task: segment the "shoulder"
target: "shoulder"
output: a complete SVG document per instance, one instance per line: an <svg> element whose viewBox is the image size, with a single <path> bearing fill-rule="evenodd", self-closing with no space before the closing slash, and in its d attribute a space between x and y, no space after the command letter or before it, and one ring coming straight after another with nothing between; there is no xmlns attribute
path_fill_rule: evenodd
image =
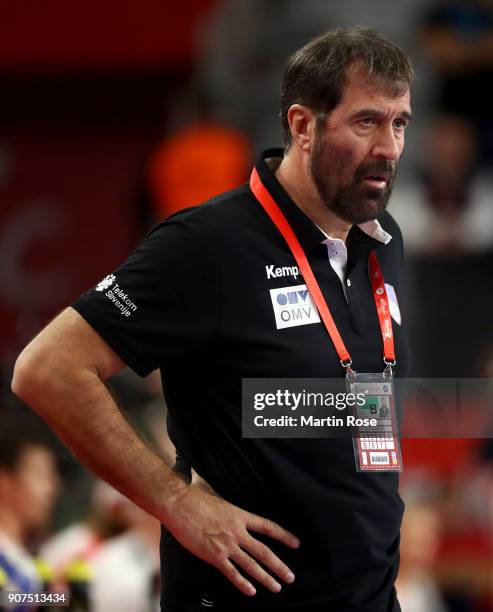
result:
<svg viewBox="0 0 493 612"><path fill-rule="evenodd" d="M241 227L241 223L247 221L253 212L251 204L253 198L248 184L246 183L239 187L227 192L222 193L199 205L184 209L172 215L152 228L148 236L172 233L180 228L183 233L189 233L206 238L224 229L231 229L232 221L236 227Z"/></svg>
<svg viewBox="0 0 493 612"><path fill-rule="evenodd" d="M204 278L216 274L220 264L221 256L232 238L241 242L247 227L255 226L255 218L258 214L248 183L238 188L221 194L197 206L181 210L154 226L133 252L125 263L140 267L144 265L156 273L156 279L161 278L164 273L168 279L173 267L177 276L185 278L200 269Z"/></svg>

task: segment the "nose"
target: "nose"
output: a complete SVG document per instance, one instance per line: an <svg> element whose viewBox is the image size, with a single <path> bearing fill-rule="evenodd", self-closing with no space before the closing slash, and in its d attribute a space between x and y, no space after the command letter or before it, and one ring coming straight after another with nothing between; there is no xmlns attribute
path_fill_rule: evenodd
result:
<svg viewBox="0 0 493 612"><path fill-rule="evenodd" d="M383 158L389 161L397 162L402 152L403 144L399 137L397 137L392 127L390 127L378 131L375 137L372 153L374 157Z"/></svg>

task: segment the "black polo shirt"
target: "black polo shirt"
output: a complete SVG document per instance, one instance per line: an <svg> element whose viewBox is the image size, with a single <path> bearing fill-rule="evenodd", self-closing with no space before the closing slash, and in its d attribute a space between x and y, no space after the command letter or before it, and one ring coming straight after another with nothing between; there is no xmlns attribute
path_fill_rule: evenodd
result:
<svg viewBox="0 0 493 612"><path fill-rule="evenodd" d="M296 263L287 245L246 184L198 207L179 213L155 227L128 259L107 278L75 301L73 306L134 371L143 376L160 367L172 426L170 436L182 455L222 497L244 509L275 521L301 538L301 547L294 551L273 540L262 538L294 571L297 580L276 595L259 586L255 597L242 596L216 569L190 555L168 532L162 539L163 600L167 604L198 603L203 596L228 609L273 608L304 609L318 605L327 610L371 612L395 610L393 586L398 567L398 546L403 504L398 494L398 475L393 473L356 473L352 444L350 439L241 439L241 382L243 377L341 377L345 374L323 324L313 322L277 328L271 290L303 285L303 278L296 274ZM346 298L340 279L329 263L325 236L290 199L263 159L282 155L281 150L270 150L255 164L260 177L285 214L299 238L358 372L382 371L382 339L368 274L368 253L376 248L385 281L394 287L398 300L401 294L402 240L398 226L387 212L378 220L393 239L385 245L354 226L347 238ZM402 327L393 321L397 361L396 375L406 375L409 352Z"/></svg>

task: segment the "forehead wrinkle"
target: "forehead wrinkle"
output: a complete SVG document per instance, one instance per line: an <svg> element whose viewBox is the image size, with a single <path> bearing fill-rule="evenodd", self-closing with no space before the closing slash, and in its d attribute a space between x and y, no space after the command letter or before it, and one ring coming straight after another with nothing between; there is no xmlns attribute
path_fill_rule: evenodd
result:
<svg viewBox="0 0 493 612"><path fill-rule="evenodd" d="M400 99L410 100L410 89L408 83L390 82L379 78L371 79L368 74L359 70L351 72L347 72L340 102L334 110L347 103L353 98L363 97L368 100L376 99L388 102L394 102Z"/></svg>

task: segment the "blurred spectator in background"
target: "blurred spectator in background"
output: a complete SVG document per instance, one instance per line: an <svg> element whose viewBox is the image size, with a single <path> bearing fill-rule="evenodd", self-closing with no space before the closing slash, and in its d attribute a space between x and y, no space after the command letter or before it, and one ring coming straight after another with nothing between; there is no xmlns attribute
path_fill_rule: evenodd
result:
<svg viewBox="0 0 493 612"><path fill-rule="evenodd" d="M422 142L422 158L413 181L397 185L391 202L391 212L403 228L408 252L423 255L455 257L485 251L493 247L493 207L492 203L493 179L491 174L479 170L477 164L478 152L476 131L468 120L456 115L438 115L429 123Z"/></svg>
<svg viewBox="0 0 493 612"><path fill-rule="evenodd" d="M490 319L492 298L491 283L491 272L493 264L493 175L478 165L477 134L467 119L456 115L436 115L430 122L422 137L421 158L411 181L397 181L390 205L390 211L402 228L409 270L409 294L413 297L408 306L413 342L413 376L438 377L459 377L478 376L473 356L481 346L493 342L493 327L487 323Z"/></svg>
<svg viewBox="0 0 493 612"><path fill-rule="evenodd" d="M154 207L155 220L159 221L184 208L197 205L220 193L234 188L246 181L252 157L249 140L244 134L222 122L213 119L210 112L210 104L206 93L198 92L194 97L195 101L194 118L184 126L176 130L159 144L151 156L149 167L149 185Z"/></svg>
<svg viewBox="0 0 493 612"><path fill-rule="evenodd" d="M421 38L422 50L428 62L434 69L436 77L437 95L437 107L439 111L458 114L468 118L477 129L480 137L480 146L481 156L484 161L493 161L493 120L491 116L492 95L486 84L493 80L493 2L489 0L440 0L432 5L424 16L421 26Z"/></svg>
<svg viewBox="0 0 493 612"><path fill-rule="evenodd" d="M39 572L32 555L41 535L49 523L59 486L59 480L54 453L43 436L35 429L2 423L2 429L0 435L0 568L4 581L3 589L8 590L18 590L24 592L31 592L43 589L43 578Z"/></svg>
<svg viewBox="0 0 493 612"><path fill-rule="evenodd" d="M464 470L444 486L439 505L441 528L443 536L435 566L435 572L450 612L491 612L493 608L493 525L490 520L491 516L491 492L493 488L492 470L476 455L470 465L468 470Z"/></svg>
<svg viewBox="0 0 493 612"><path fill-rule="evenodd" d="M298 0L230 0L218 3L204 24L201 34L198 67L201 77L214 94L211 101L215 116L222 117L231 124L245 131L252 140L255 151L267 148L276 143L281 144L277 118L279 111L279 75L288 56L321 31L335 25L331 4L323 0L312 0L303 4L302 11Z"/></svg>
<svg viewBox="0 0 493 612"><path fill-rule="evenodd" d="M159 574L160 567L159 554L160 522L114 490L113 494L120 497L121 518L125 523L125 532L104 542L93 556L90 563L93 574L89 592L90 608L92 612L106 612L111 609L120 612L150 612L159 610L160 587Z"/></svg>
<svg viewBox="0 0 493 612"><path fill-rule="evenodd" d="M401 535L401 562L397 586L403 612L491 612L493 608L493 517L492 509L493 472L484 460L481 445L475 444L459 461L454 471L447 473L428 466L407 464L402 487L402 493L406 506ZM436 461L440 462L442 453L447 452L445 441L451 454L460 453L460 440L421 440L430 443L437 453Z"/></svg>
<svg viewBox="0 0 493 612"><path fill-rule="evenodd" d="M73 564L82 561L89 561L96 553L105 540L119 535L126 530L126 507L128 500L102 480L96 480L93 489L93 493L88 516L59 531L45 542L41 549L42 556L52 568L58 580L64 581Z"/></svg>
<svg viewBox="0 0 493 612"><path fill-rule="evenodd" d="M146 513L104 481L95 480L93 499L90 515L84 520L67 527L46 542L42 549L43 557L53 569L58 584L69 590L72 599L83 610L94 612L106 612L111 609L120 612L150 612L158 607L160 589L159 580L159 546L160 526L158 521Z"/></svg>
<svg viewBox="0 0 493 612"><path fill-rule="evenodd" d="M406 503L406 510L401 530L401 559L398 579L396 585L399 599L403 612L446 612L446 608L432 575L433 566L437 558L438 548L441 535L440 517L436 509L431 504L419 502Z"/></svg>

